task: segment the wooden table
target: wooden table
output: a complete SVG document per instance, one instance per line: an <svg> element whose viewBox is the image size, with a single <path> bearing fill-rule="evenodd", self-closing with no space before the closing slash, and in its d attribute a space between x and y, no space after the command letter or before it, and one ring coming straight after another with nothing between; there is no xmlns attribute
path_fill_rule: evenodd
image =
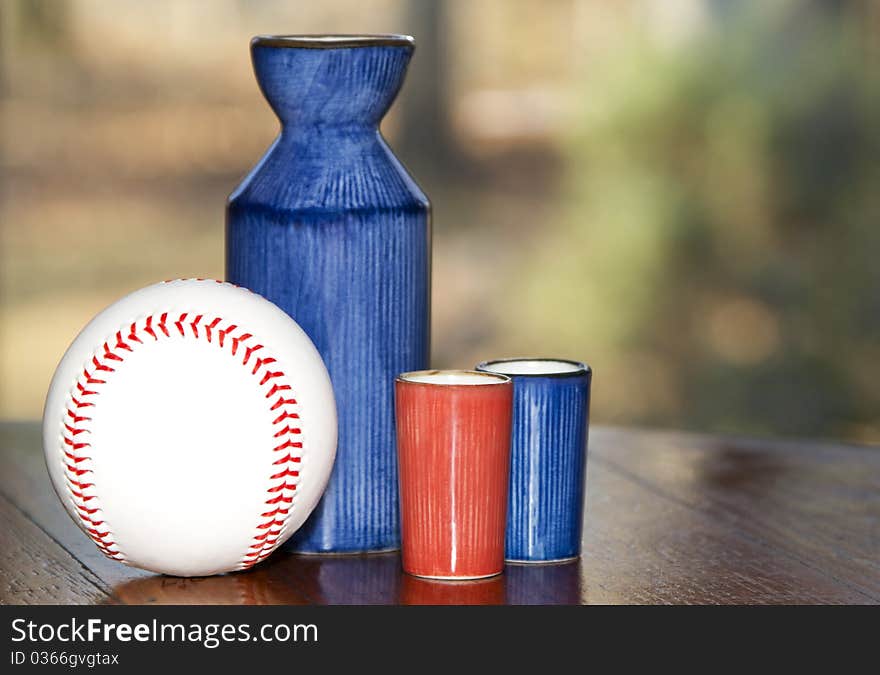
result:
<svg viewBox="0 0 880 675"><path fill-rule="evenodd" d="M546 566L508 566L504 574L488 581L453 583L423 581L401 573L398 554L328 557L300 556L279 552L250 572L200 579L162 577L133 569L104 558L64 512L51 487L44 467L37 424L0 423L0 603L245 604L507 604L659 603L880 603L880 448L824 443L740 439L679 433L601 428L591 430L583 556L580 562Z"/></svg>

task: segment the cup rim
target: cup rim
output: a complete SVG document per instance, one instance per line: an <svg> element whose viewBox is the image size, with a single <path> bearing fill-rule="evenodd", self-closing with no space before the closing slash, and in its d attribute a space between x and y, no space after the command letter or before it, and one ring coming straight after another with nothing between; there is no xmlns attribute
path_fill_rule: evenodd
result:
<svg viewBox="0 0 880 675"><path fill-rule="evenodd" d="M514 357L510 358L494 359L481 362L475 367L477 371L501 374L511 378L519 377L564 378L581 376L592 373L591 367L583 362L563 358L541 357ZM521 372L511 373L497 367L501 364L519 363L520 362L549 362L567 364L576 368L559 372Z"/></svg>
<svg viewBox="0 0 880 675"><path fill-rule="evenodd" d="M405 372L398 375L394 381L405 384L429 386L434 387L469 387L503 385L511 382L511 378L501 373L487 372L463 369L430 369L426 370ZM430 381L420 380L415 378L447 377L451 378L457 375L483 378L487 381L469 382L456 382Z"/></svg>
<svg viewBox="0 0 880 675"><path fill-rule="evenodd" d="M416 42L412 36L401 34L301 34L297 35L258 35L252 38L251 47L303 48L310 49L331 49L385 46L414 47Z"/></svg>

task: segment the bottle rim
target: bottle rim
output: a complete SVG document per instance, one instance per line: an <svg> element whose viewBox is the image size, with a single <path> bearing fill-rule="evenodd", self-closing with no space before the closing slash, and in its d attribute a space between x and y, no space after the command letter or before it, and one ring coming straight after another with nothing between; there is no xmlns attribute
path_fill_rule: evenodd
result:
<svg viewBox="0 0 880 675"><path fill-rule="evenodd" d="M345 34L314 34L312 35L257 35L251 41L251 47L303 48L310 49L328 49L351 48L385 46L408 47L412 48L416 45L413 36L398 34L379 34L367 35Z"/></svg>

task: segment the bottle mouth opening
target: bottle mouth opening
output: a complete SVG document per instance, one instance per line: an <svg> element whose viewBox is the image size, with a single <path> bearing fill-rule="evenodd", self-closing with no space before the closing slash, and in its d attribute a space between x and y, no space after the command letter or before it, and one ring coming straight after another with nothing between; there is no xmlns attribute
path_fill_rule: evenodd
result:
<svg viewBox="0 0 880 675"><path fill-rule="evenodd" d="M322 34L320 35L261 35L254 37L251 41L251 46L286 48L329 49L386 46L407 47L414 47L415 43L413 36L398 34L354 35L338 34Z"/></svg>

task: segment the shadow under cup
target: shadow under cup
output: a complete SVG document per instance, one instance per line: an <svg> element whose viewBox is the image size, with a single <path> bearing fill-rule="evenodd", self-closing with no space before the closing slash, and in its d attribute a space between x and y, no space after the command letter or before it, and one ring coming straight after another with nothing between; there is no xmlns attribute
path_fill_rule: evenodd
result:
<svg viewBox="0 0 880 675"><path fill-rule="evenodd" d="M508 562L531 563L560 562L578 557L581 547L591 376L591 369L583 363L559 359L528 358L487 361L477 365L477 371L504 374L512 379L514 391L511 460L505 558Z"/></svg>
<svg viewBox="0 0 880 675"><path fill-rule="evenodd" d="M503 572L513 387L507 376L471 371L435 371L404 372L395 382L401 510L402 558L404 572L418 576L437 579L478 579Z"/></svg>

